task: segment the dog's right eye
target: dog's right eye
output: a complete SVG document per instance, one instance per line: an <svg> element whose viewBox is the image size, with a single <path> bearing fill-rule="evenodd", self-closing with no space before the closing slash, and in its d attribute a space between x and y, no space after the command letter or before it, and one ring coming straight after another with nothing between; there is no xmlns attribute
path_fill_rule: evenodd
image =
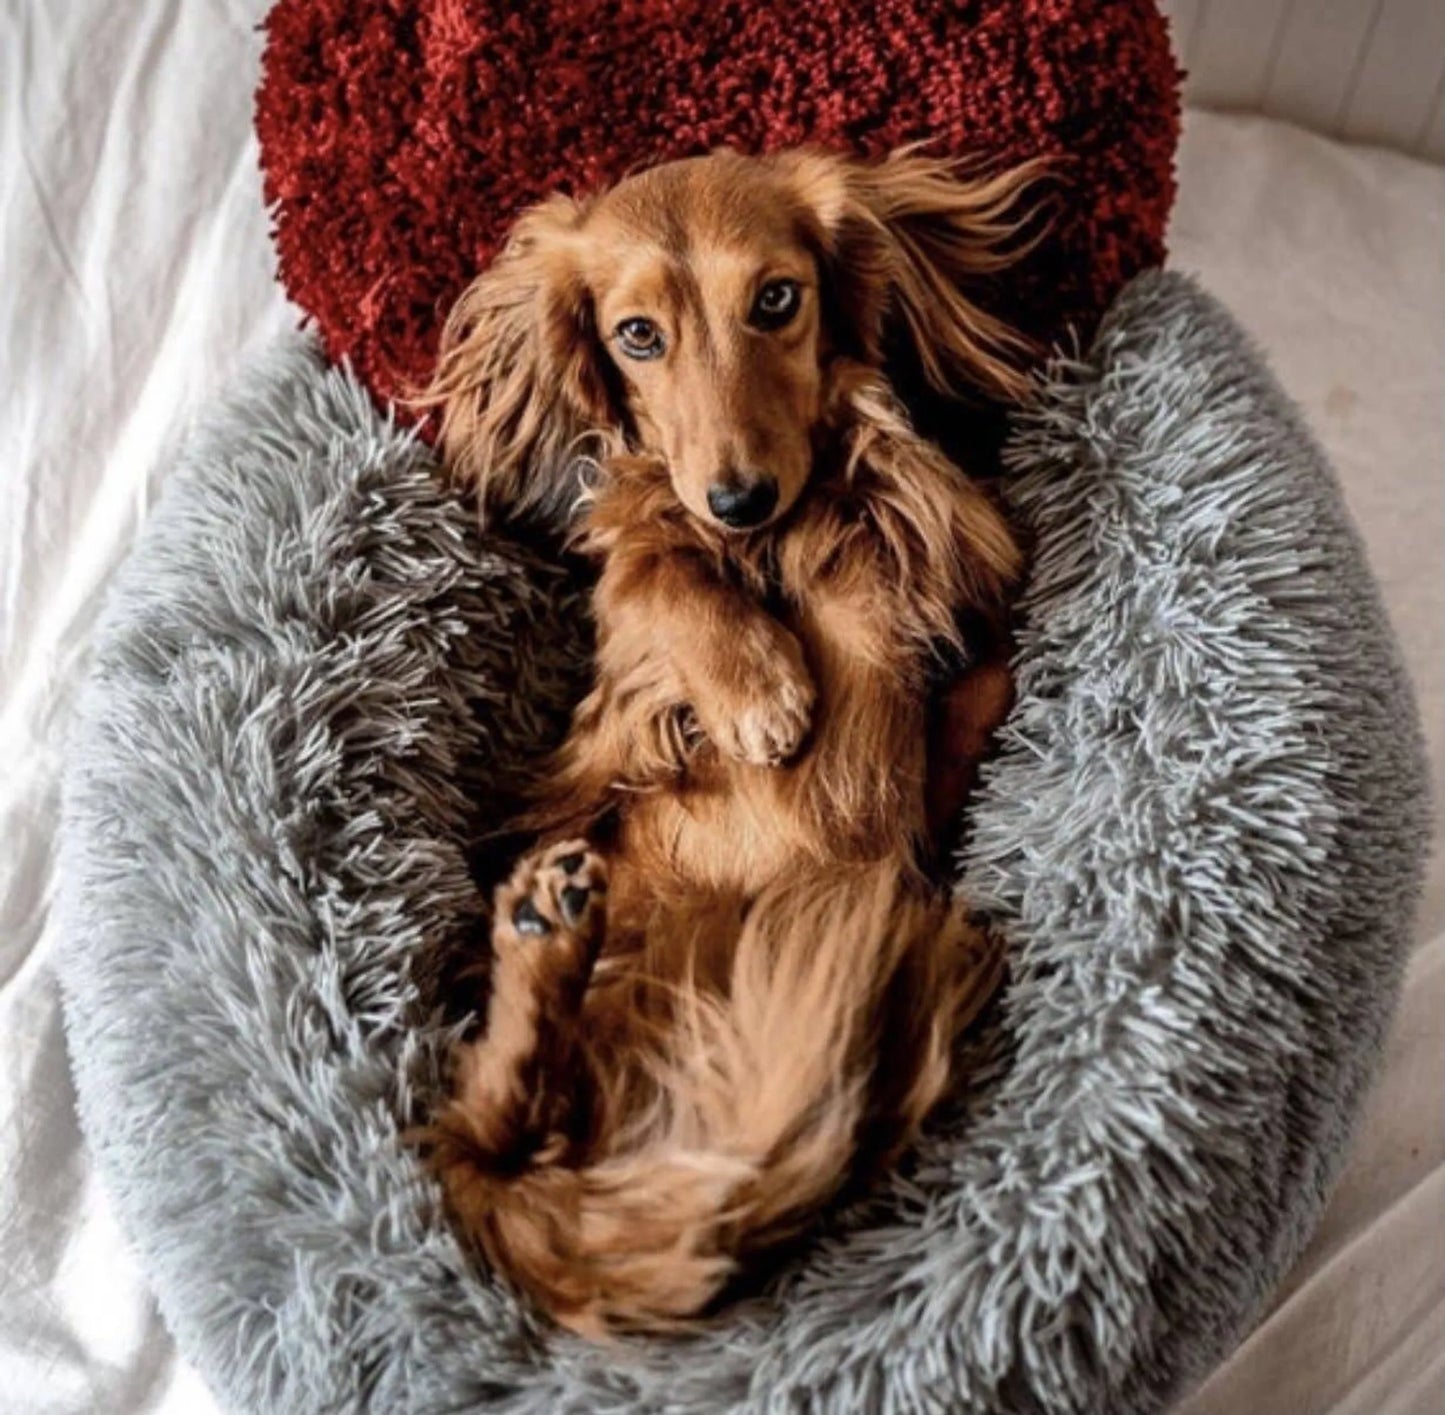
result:
<svg viewBox="0 0 1445 1415"><path fill-rule="evenodd" d="M772 280L763 285L756 298L749 316L749 322L756 328L767 331L777 330L788 324L797 313L801 302L801 287L797 281L785 278Z"/></svg>
<svg viewBox="0 0 1445 1415"><path fill-rule="evenodd" d="M639 360L656 358L665 351L665 341L661 331L651 320L639 316L622 321L615 329L615 336L623 353L630 358Z"/></svg>

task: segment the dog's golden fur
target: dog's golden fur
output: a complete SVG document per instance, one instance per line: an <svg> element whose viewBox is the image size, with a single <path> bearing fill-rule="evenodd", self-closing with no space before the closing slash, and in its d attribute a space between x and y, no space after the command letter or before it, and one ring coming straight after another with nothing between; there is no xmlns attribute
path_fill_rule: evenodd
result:
<svg viewBox="0 0 1445 1415"><path fill-rule="evenodd" d="M486 1026L458 1055L455 1095L429 1132L452 1212L491 1260L564 1324L584 1332L666 1327L701 1311L748 1258L793 1235L861 1166L884 1164L908 1143L947 1085L955 1040L999 981L996 943L925 878L931 826L957 803L929 797L929 779L960 788L1010 695L1002 661L983 662L949 693L947 733L965 759L927 761L929 679L941 650L959 649L962 613L996 622L1021 566L1014 538L986 496L911 426L888 381L890 341L905 341L914 365L939 392L1018 395L1017 339L970 301L969 290L1016 254L1028 167L985 179L908 152L873 166L806 149L755 160L724 152L643 172L587 203L556 197L523 216L506 251L457 303L428 400L442 408L445 457L493 513L558 515L575 499L580 451L598 467L578 542L598 562L596 680L530 812L542 842L497 894ZM753 525L732 530L712 511L716 486L772 484Z"/></svg>

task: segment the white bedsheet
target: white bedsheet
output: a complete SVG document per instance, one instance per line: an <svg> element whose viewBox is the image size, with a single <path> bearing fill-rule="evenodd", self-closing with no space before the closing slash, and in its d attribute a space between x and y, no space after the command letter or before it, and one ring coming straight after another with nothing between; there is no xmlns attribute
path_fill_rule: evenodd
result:
<svg viewBox="0 0 1445 1415"><path fill-rule="evenodd" d="M150 471L189 417L247 355L293 320L273 282L249 121L263 0L0 0L0 781L0 1411L201 1414L215 1408L195 1376L174 1356L78 1140L49 958L55 945L46 905L63 724L99 593L155 494ZM1440 259L1445 192L1439 170L1373 150L1340 147L1271 122L1192 114L1181 159L1183 190L1173 236L1178 264L1199 271L1256 333L1335 458L1383 581L1426 707L1437 784L1445 764L1441 570L1444 280ZM1283 1305L1188 1407L1191 1415L1310 1415L1326 1411L1411 1412L1437 1408L1445 1327L1445 1266L1439 1219L1445 1178L1439 1019L1445 994L1445 880L1436 861L1410 996L1353 1166Z"/></svg>

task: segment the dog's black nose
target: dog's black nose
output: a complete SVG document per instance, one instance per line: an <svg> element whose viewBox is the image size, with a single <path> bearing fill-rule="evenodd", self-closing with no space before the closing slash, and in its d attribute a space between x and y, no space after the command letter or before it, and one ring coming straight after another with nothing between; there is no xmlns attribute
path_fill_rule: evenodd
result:
<svg viewBox="0 0 1445 1415"><path fill-rule="evenodd" d="M714 516L726 526L740 529L759 525L766 520L777 504L778 490L776 481L770 477L763 476L752 479L731 478L712 484L707 493L708 505Z"/></svg>

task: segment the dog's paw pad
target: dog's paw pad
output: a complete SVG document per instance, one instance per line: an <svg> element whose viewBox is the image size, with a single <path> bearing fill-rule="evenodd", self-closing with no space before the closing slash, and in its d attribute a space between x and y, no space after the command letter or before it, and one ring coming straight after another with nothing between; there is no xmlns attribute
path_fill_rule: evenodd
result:
<svg viewBox="0 0 1445 1415"><path fill-rule="evenodd" d="M606 865L584 842L570 841L535 852L520 861L509 881L498 890L496 916L517 941L534 947L547 940L549 947L559 946L576 937L589 946L600 931L606 887Z"/></svg>
<svg viewBox="0 0 1445 1415"><path fill-rule="evenodd" d="M593 896L593 892L589 887L581 885L567 885L561 891L560 902L563 919L570 926L575 925L584 915Z"/></svg>
<svg viewBox="0 0 1445 1415"><path fill-rule="evenodd" d="M513 926L518 934L537 937L544 936L552 931L553 925L541 912L534 900L529 897L523 897L513 907L511 917Z"/></svg>

